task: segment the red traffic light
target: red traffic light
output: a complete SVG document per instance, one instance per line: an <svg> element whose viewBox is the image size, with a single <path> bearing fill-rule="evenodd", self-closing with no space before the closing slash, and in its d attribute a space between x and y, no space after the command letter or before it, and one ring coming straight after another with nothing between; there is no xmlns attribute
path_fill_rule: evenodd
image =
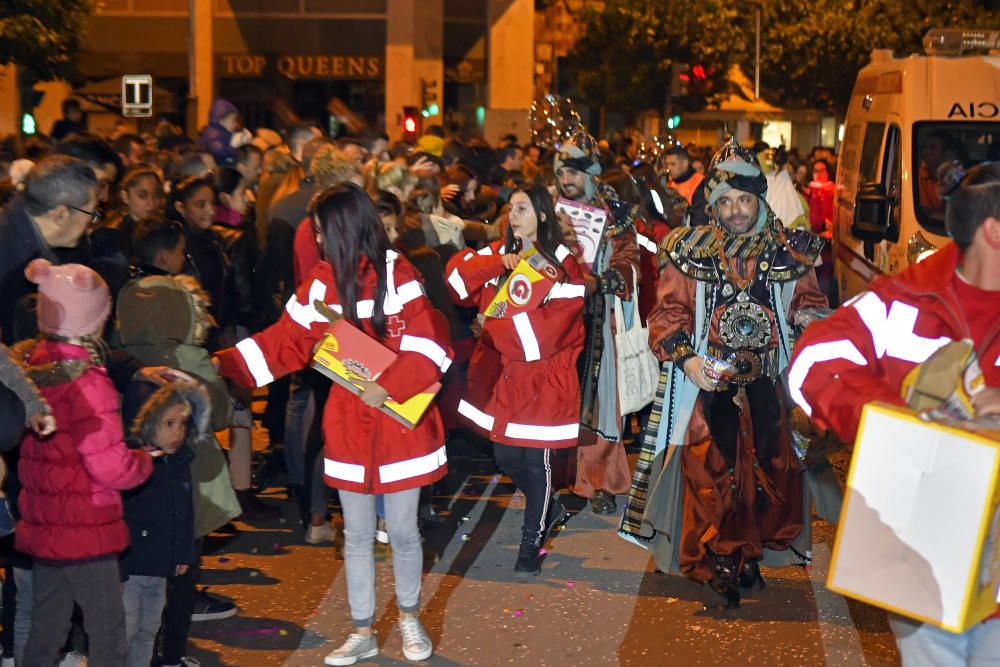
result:
<svg viewBox="0 0 1000 667"><path fill-rule="evenodd" d="M406 116L403 121L403 128L406 133L416 133L417 129L417 122L416 118L410 116Z"/></svg>
<svg viewBox="0 0 1000 667"><path fill-rule="evenodd" d="M691 70L695 78L703 80L706 79L706 73L704 67L701 65L695 65Z"/></svg>

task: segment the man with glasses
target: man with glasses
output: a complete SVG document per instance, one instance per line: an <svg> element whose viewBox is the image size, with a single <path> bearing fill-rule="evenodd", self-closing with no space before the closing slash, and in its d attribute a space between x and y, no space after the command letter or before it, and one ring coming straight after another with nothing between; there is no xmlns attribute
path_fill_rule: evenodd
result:
<svg viewBox="0 0 1000 667"><path fill-rule="evenodd" d="M23 194L15 199L0 214L0 324L3 342L9 344L18 338L15 328L16 312L23 313L23 302L25 297L34 293L34 287L23 275L24 268L33 259L43 257L58 264L56 249L75 248L91 224L98 219L98 182L93 170L84 161L64 155L53 155L39 162L27 177Z"/></svg>

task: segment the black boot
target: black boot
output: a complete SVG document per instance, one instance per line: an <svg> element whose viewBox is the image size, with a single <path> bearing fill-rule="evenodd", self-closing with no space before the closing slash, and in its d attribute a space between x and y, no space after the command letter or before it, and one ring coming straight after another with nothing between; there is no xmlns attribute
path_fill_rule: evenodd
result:
<svg viewBox="0 0 1000 667"><path fill-rule="evenodd" d="M755 586L758 588L764 588L766 584L762 577L758 560L755 559L745 562L743 569L739 576L739 580L741 588L749 589Z"/></svg>
<svg viewBox="0 0 1000 667"><path fill-rule="evenodd" d="M537 531L523 531L518 556L514 569L516 576L534 576L540 573L539 540L539 535Z"/></svg>
<svg viewBox="0 0 1000 667"><path fill-rule="evenodd" d="M738 608L740 604L740 593L738 581L737 569L739 564L737 556L733 555L715 555L713 557L715 564L715 576L709 583L710 587L725 600L724 609Z"/></svg>
<svg viewBox="0 0 1000 667"><path fill-rule="evenodd" d="M539 542L539 547L543 546L555 527L565 522L568 516L567 512L559 498L559 493L551 495L550 503L546 517L546 525L545 530L541 536Z"/></svg>

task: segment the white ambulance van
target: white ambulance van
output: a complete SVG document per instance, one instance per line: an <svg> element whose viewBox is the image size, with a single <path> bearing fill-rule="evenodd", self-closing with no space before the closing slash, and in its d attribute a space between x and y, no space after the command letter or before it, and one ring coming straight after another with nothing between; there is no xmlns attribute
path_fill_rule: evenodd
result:
<svg viewBox="0 0 1000 667"><path fill-rule="evenodd" d="M873 51L872 62L860 71L849 103L836 180L837 192L833 224L833 248L835 272L841 302L862 291L875 276L899 272L948 242L943 220L948 196L970 167L982 162L1000 160L1000 55L962 55L971 52L1000 53L1000 32L939 29L929 31L924 39L925 54L894 59L889 51Z"/></svg>

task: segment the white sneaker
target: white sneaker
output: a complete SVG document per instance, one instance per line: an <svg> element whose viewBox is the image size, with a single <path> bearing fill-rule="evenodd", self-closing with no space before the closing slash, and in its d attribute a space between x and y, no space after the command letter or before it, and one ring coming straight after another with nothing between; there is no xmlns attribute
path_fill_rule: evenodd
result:
<svg viewBox="0 0 1000 667"><path fill-rule="evenodd" d="M307 543L315 545L325 542L331 542L335 541L336 533L335 529L328 523L317 526L310 525L305 538Z"/></svg>
<svg viewBox="0 0 1000 667"><path fill-rule="evenodd" d="M426 660L432 655L433 649L431 641L425 630L417 617L400 616L399 626L402 636L402 648L404 656L409 660L414 661Z"/></svg>
<svg viewBox="0 0 1000 667"><path fill-rule="evenodd" d="M76 651L69 651L58 664L58 667L86 667L88 663L87 657L84 655Z"/></svg>
<svg viewBox="0 0 1000 667"><path fill-rule="evenodd" d="M371 658L379 654L379 650L374 633L367 636L360 633L351 633L345 643L325 657L324 664L332 666L341 666L352 665L363 659Z"/></svg>

